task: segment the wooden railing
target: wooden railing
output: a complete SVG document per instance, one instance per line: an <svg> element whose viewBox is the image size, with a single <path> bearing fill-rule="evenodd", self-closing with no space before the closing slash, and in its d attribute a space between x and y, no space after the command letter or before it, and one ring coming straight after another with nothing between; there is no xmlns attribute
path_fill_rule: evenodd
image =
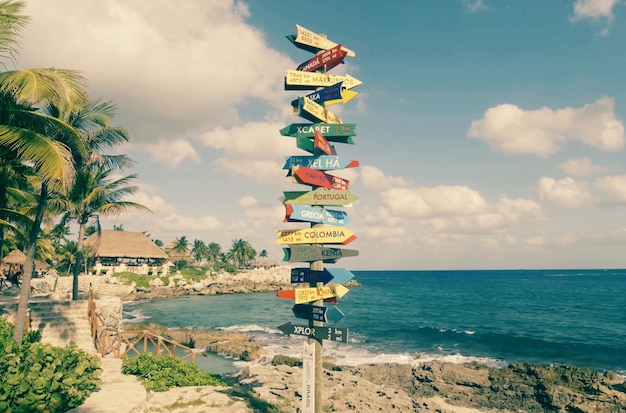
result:
<svg viewBox="0 0 626 413"><path fill-rule="evenodd" d="M151 351L158 355L167 355L180 358L184 360L190 359L191 363L195 365L195 356L200 353L193 349L183 345L175 341L153 333L147 330L141 331L119 331L106 325L101 317L96 311L96 306L93 296L93 292L90 290L88 298L88 315L91 327L92 339L98 353L103 356L110 353L117 358L121 358L128 355L139 355L143 352ZM180 350L181 355L177 355L177 350Z"/></svg>

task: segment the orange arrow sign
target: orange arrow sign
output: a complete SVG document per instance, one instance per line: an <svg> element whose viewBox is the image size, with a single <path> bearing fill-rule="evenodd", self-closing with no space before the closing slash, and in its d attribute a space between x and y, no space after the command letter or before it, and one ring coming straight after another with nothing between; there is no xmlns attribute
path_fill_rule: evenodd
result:
<svg viewBox="0 0 626 413"><path fill-rule="evenodd" d="M341 298L350 291L347 288L340 284L328 285L322 287L300 288L278 291L277 295L279 298L294 299L296 304L311 302L324 299L333 298Z"/></svg>

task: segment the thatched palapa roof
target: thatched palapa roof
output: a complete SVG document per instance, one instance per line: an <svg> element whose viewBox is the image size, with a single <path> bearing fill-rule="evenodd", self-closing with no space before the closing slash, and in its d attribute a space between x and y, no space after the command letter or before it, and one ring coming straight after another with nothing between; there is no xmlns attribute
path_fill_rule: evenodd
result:
<svg viewBox="0 0 626 413"><path fill-rule="evenodd" d="M2 262L6 264L17 264L22 265L26 262L26 257L24 253L18 249L14 249L8 254L3 258Z"/></svg>
<svg viewBox="0 0 626 413"><path fill-rule="evenodd" d="M85 240L86 245L90 245L92 249L89 254L89 256L115 258L149 258L154 259L158 258L167 259L168 255L149 239L144 233L136 232L109 230L102 230L99 237L98 233L94 233Z"/></svg>

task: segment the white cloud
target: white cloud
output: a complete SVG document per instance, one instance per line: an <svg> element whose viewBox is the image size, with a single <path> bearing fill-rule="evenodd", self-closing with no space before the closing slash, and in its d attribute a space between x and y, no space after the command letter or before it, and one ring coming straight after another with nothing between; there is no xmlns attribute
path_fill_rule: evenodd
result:
<svg viewBox="0 0 626 413"><path fill-rule="evenodd" d="M162 140L154 144L149 144L138 147L138 149L149 153L152 160L169 166L174 167L185 161L190 161L197 164L200 163L200 158L198 154L191 144L187 141L178 139L173 141L168 141Z"/></svg>
<svg viewBox="0 0 626 413"><path fill-rule="evenodd" d="M426 218L441 215L462 215L475 214L484 211L488 205L476 190L462 186L439 186L437 187L402 188L392 188L381 192L381 201L385 207L389 209L390 213L407 218Z"/></svg>
<svg viewBox="0 0 626 413"><path fill-rule="evenodd" d="M255 181L268 184L289 182L284 178L287 170L281 170L285 162L284 156L294 152L295 142L293 138L281 136L277 131L285 125L276 123L261 123L257 122L229 129L217 128L203 134L197 138L203 145L222 151L225 156L216 160L216 165L235 174L247 177Z"/></svg>
<svg viewBox="0 0 626 413"><path fill-rule="evenodd" d="M294 66L292 60L267 46L263 33L246 23L249 13L245 4L236 0L189 1L81 0L28 0L24 12L33 19L23 33L23 44L27 46L19 59L20 67L58 67L80 70L88 79L92 97L107 100L114 96L119 109L115 120L132 132L137 141L153 141L175 135L179 137L192 135L217 126L238 124L239 116L236 107L253 99L262 101L275 108L283 108L285 98L281 82L285 68Z"/></svg>
<svg viewBox="0 0 626 413"><path fill-rule="evenodd" d="M577 0L574 6L574 14L573 21L589 18L594 19L604 18L613 19L613 7L621 1L619 0Z"/></svg>
<svg viewBox="0 0 626 413"><path fill-rule="evenodd" d="M594 184L597 189L605 192L611 196L616 200L622 202L626 202L626 175L617 175L615 176L608 176L596 178Z"/></svg>
<svg viewBox="0 0 626 413"><path fill-rule="evenodd" d="M537 191L538 195L540 199L555 203L566 208L575 208L586 204L590 202L592 198L588 191L586 182L581 181L577 181L569 177L558 180L546 177L542 177L539 181Z"/></svg>
<svg viewBox="0 0 626 413"><path fill-rule="evenodd" d="M488 109L481 119L473 121L468 132L469 137L485 140L493 150L512 154L532 154L542 157L546 157L558 151L567 140L577 140L604 151L618 151L624 147L624 125L615 115L615 103L613 99L604 97L591 104L587 104L581 108L567 108L555 110L546 107L536 110L524 110L512 104L503 104Z"/></svg>
<svg viewBox="0 0 626 413"><path fill-rule="evenodd" d="M586 157L582 157L584 158L570 159L563 163L557 166L557 169L568 175L580 177L585 177L593 175L604 172L606 169L598 165L594 165L592 161Z"/></svg>
<svg viewBox="0 0 626 413"><path fill-rule="evenodd" d="M367 188L381 190L393 187L399 188L404 188L413 186L412 182L402 177L395 177L387 176L379 169L368 165L360 167L360 174L363 185Z"/></svg>

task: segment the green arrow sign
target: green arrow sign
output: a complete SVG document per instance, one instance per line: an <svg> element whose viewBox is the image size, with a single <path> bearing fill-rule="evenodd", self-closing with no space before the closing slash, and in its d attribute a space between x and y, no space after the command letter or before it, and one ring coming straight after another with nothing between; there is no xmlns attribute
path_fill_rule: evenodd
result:
<svg viewBox="0 0 626 413"><path fill-rule="evenodd" d="M283 192L285 197L284 204L295 204L306 205L343 206L351 204L358 199L358 196L350 191L346 190L332 190L321 187L311 191L287 191Z"/></svg>
<svg viewBox="0 0 626 413"><path fill-rule="evenodd" d="M281 135L286 136L296 137L300 134L306 137L314 137L315 131L319 131L327 140L332 141L354 144L352 140L347 139L353 136L356 136L355 129L357 124L346 124L310 123L297 123L286 126L280 130Z"/></svg>
<svg viewBox="0 0 626 413"><path fill-rule="evenodd" d="M289 248L283 248L284 254L283 261L290 262L311 262L321 260L325 263L335 263L340 259L344 257L351 257L358 256L359 252L358 250L329 247L323 247L319 245L290 245Z"/></svg>

